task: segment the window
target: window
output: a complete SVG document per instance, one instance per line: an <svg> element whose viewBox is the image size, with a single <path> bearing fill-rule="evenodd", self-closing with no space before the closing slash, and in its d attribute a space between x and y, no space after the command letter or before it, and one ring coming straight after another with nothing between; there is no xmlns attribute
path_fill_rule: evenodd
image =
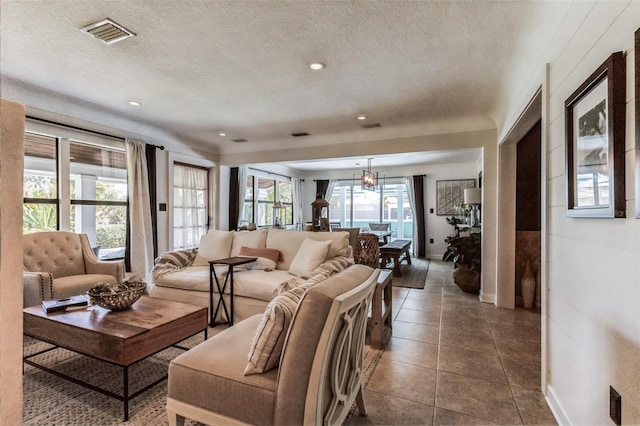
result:
<svg viewBox="0 0 640 426"><path fill-rule="evenodd" d="M180 163L174 163L173 202L173 250L195 247L199 244L200 238L207 232L208 222L208 169Z"/></svg>
<svg viewBox="0 0 640 426"><path fill-rule="evenodd" d="M49 136L25 132L25 157L23 194L24 198L23 213L23 233L27 233L58 230L58 202L57 153L57 138Z"/></svg>
<svg viewBox="0 0 640 426"><path fill-rule="evenodd" d="M279 196L278 198L282 205L279 215L280 223L284 225L293 225L293 186L291 182L282 182L282 181L278 183L278 189Z"/></svg>
<svg viewBox="0 0 640 426"><path fill-rule="evenodd" d="M49 126L28 122L25 134L25 151L23 233L57 230L66 230L87 235L99 259L122 259L125 255L127 220L127 175L124 142L55 126Z"/></svg>
<svg viewBox="0 0 640 426"><path fill-rule="evenodd" d="M246 190L244 195L244 199L243 212L241 222L245 224L255 223L254 216L254 176L249 175L247 178Z"/></svg>
<svg viewBox="0 0 640 426"><path fill-rule="evenodd" d="M100 259L119 259L124 258L125 254L127 222L127 190L126 157L125 152L83 143L76 141L70 141L70 169L69 189L71 205L70 210L70 229L80 233L95 236L96 252Z"/></svg>
<svg viewBox="0 0 640 426"><path fill-rule="evenodd" d="M261 172L250 169L247 178L247 184L246 191L244 195L244 206L240 223L241 225L245 225L249 223L256 223L257 226L293 225L293 185L288 177L278 175L274 179L269 172L264 172L264 176ZM274 208L278 200L281 206L280 208Z"/></svg>
<svg viewBox="0 0 640 426"><path fill-rule="evenodd" d="M259 226L265 226L274 224L273 208L275 200L275 196L276 180L259 177L257 179L258 186L257 184L256 223Z"/></svg>
<svg viewBox="0 0 640 426"><path fill-rule="evenodd" d="M330 205L330 222L339 222L344 227L358 227L362 229L368 228L370 222L387 222L391 224L392 238L405 239L413 239L413 215L405 186L400 179L387 180L382 193L379 185L375 192L362 189L359 182L343 181L337 183L329 199Z"/></svg>

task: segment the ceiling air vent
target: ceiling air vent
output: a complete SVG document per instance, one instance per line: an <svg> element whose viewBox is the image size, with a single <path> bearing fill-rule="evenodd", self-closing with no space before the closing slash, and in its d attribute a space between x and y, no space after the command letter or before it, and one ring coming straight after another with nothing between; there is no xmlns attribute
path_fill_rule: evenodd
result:
<svg viewBox="0 0 640 426"><path fill-rule="evenodd" d="M109 19L105 19L89 25L80 30L92 36L108 45L110 45L137 35L122 26Z"/></svg>
<svg viewBox="0 0 640 426"><path fill-rule="evenodd" d="M248 142L248 140L240 138L241 139L232 139L233 142L241 143L242 142Z"/></svg>
<svg viewBox="0 0 640 426"><path fill-rule="evenodd" d="M374 123L370 124L365 124L361 126L366 129L373 128L381 127L381 124L379 123Z"/></svg>
<svg viewBox="0 0 640 426"><path fill-rule="evenodd" d="M308 132L299 132L297 133L292 133L291 136L296 137L310 136Z"/></svg>

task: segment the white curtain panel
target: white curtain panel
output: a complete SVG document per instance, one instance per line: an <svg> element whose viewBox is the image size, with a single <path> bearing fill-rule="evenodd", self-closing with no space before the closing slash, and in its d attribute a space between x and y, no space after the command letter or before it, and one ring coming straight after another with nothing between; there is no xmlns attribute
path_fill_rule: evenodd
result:
<svg viewBox="0 0 640 426"><path fill-rule="evenodd" d="M303 216L302 193L302 189L301 180L298 178L292 178L293 204L293 222L297 230L303 230Z"/></svg>
<svg viewBox="0 0 640 426"><path fill-rule="evenodd" d="M203 169L175 164L174 169L174 249L179 249L197 247L201 238L207 231L207 201L206 197L207 179L207 171Z"/></svg>
<svg viewBox="0 0 640 426"><path fill-rule="evenodd" d="M334 189L335 189L337 182L337 180L335 179L330 179L329 182L327 189L326 195L325 196L325 200L329 201L330 200Z"/></svg>
<svg viewBox="0 0 640 426"><path fill-rule="evenodd" d="M244 203L247 187L248 167L244 166L240 166L238 169L238 177L239 199L239 215L237 223L240 225L243 219L244 207L245 201Z"/></svg>
<svg viewBox="0 0 640 426"><path fill-rule="evenodd" d="M416 213L416 206L414 194L413 183L413 176L406 176L403 178L407 194L414 217L413 224L413 234L414 244L412 244L412 251L415 256L417 248L418 233Z"/></svg>
<svg viewBox="0 0 640 426"><path fill-rule="evenodd" d="M145 280L153 265L153 238L147 166L144 142L128 139L125 141L126 153L129 196L129 225L131 232L131 245L130 249L131 271L136 274L138 278Z"/></svg>

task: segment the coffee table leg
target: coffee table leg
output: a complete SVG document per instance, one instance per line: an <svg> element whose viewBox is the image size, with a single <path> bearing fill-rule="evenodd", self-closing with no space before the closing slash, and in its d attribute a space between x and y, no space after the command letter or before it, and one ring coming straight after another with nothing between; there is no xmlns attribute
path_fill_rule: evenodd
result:
<svg viewBox="0 0 640 426"><path fill-rule="evenodd" d="M128 408L129 400L129 396L128 373L128 366L124 366L123 383L124 390L123 388L124 410L124 422L128 421L129 417L129 406Z"/></svg>

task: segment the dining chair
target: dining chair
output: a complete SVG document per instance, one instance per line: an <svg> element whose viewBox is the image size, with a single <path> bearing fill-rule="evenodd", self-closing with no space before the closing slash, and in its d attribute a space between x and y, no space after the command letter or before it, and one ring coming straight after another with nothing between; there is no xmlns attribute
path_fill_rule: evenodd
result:
<svg viewBox="0 0 640 426"><path fill-rule="evenodd" d="M372 231L389 231L390 229L390 223L369 223L369 229ZM380 237L379 240L379 244L383 245L384 244L388 241L388 237Z"/></svg>
<svg viewBox="0 0 640 426"><path fill-rule="evenodd" d="M375 268L379 268L380 258L380 252L378 238L375 234L365 233L359 233L357 239L357 244L355 249L354 258L355 263L362 264Z"/></svg>

